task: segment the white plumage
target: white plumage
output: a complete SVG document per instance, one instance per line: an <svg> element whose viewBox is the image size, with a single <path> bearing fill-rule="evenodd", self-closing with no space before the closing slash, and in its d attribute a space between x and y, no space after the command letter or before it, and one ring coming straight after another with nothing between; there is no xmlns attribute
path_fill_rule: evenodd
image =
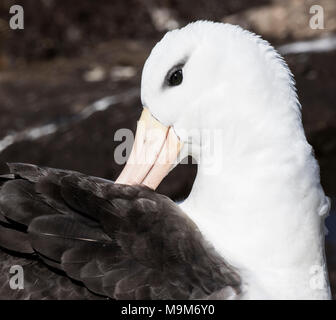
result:
<svg viewBox="0 0 336 320"><path fill-rule="evenodd" d="M306 140L301 120L301 114L292 76L285 62L270 45L259 37L236 26L225 24L200 21L190 24L182 29L169 32L154 48L144 67L142 82L142 102L160 122L173 128L184 144L181 156L191 155L198 161L198 172L191 194L181 206L186 213L195 221L205 236L229 262L240 270L244 284L243 298L294 299L330 299L330 292L324 252L324 219L329 209L329 202L320 184L319 168L311 147ZM183 62L183 84L163 91L162 80L172 66Z"/></svg>

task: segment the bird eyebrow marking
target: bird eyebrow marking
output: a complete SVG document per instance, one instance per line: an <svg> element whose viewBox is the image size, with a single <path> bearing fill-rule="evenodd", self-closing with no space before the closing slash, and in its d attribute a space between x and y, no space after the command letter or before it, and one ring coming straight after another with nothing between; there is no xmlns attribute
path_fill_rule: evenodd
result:
<svg viewBox="0 0 336 320"><path fill-rule="evenodd" d="M179 69L183 68L187 62L189 58L190 57L185 57L185 58L181 60L172 67L169 70L166 74L166 75L163 82L162 89L168 87L168 81L170 77L173 73Z"/></svg>

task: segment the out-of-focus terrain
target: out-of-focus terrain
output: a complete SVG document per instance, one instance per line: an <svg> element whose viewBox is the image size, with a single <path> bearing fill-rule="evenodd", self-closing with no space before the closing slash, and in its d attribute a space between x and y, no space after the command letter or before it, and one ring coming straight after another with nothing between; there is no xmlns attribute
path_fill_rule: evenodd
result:
<svg viewBox="0 0 336 320"><path fill-rule="evenodd" d="M190 1L165 0L155 1L139 0L89 1L42 0L26 1L1 0L0 5L0 172L6 172L6 162L29 162L48 166L71 169L114 180L122 168L114 162L114 149L120 142L114 140L114 132L120 128L134 129L141 110L140 93L141 70L144 62L154 44L168 30L199 19L204 19L234 23L260 34L282 52L295 77L302 109L304 126L309 141L313 146L321 167L321 179L326 192L332 199L336 200L336 48L327 49L336 37L336 0L262 0L244 1L240 0ZM180 199L186 196L190 190L196 171L196 166L184 165L172 171L158 190L175 199ZM336 212L326 221L331 232L327 238L327 252L330 275L335 293L336 290ZM10 18L9 7L14 4L21 4L25 11L25 30L10 30L8 24ZM324 8L324 29L311 29L309 25L310 7L317 4ZM298 41L307 41L306 50L296 50ZM317 40L322 40L326 43L315 50ZM295 43L289 47L284 45Z"/></svg>

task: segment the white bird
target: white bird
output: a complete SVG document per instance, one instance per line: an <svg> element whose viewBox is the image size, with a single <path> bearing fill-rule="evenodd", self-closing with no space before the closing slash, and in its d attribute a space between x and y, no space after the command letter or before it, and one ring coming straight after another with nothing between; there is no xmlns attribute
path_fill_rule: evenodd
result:
<svg viewBox="0 0 336 320"><path fill-rule="evenodd" d="M89 209L96 205L100 208L103 199L112 202L114 210L109 207L102 213L97 213L99 222L107 234L104 241L111 235L112 224L107 220L105 211L121 210L124 219L135 205L130 204L129 191L136 190L137 211L145 215L155 207L155 214L159 214L165 208L172 217L185 217L168 199L148 190L140 198L138 186L125 188L127 196L116 202L109 197L116 194L116 186L122 190L126 185L143 184L155 189L170 170L189 154L198 162L198 171L191 193L179 207L197 226L205 240L212 245L224 264L217 274L203 287L190 280L188 297L198 297L196 291L208 297L231 299L330 299L330 291L324 249L324 220L329 210L329 201L320 185L319 166L305 137L301 119L301 112L291 72L282 58L265 40L239 27L228 24L200 21L170 32L155 46L145 64L142 77L141 97L144 110L138 125L134 146L127 164L115 184L73 173L24 165L14 165L11 172L36 184L35 190L51 197L50 187L45 187L52 182L66 202L55 207L60 211L71 207L90 216ZM169 250L176 250L176 255L200 252L193 248L199 239L184 227L190 223L179 219L163 226L161 240L159 234L155 234L157 240L169 243ZM33 250L48 256L47 246L39 241L39 237L59 232L52 229L52 218L36 217L26 223L35 240L32 245ZM125 297L113 287L110 292L103 286L99 289L69 267L72 261L67 247L62 243L62 253L56 266L94 290L112 297ZM152 254L139 231L129 236L140 247L144 245L147 256L140 259L135 250L133 258L150 261L151 269L159 259ZM0 209L5 224L12 219L6 186L11 180L3 185L0 195ZM206 271L214 260L210 257L211 248L204 259L210 265L205 266L194 259L194 265L187 259L191 270ZM167 285L149 282L152 292L160 290L170 297L174 297ZM183 239L180 243L166 237L171 226ZM183 274L181 268L165 274L171 285L177 274ZM70 221L58 221L59 225L66 230ZM95 259L86 252L86 256L90 264ZM151 228L143 219L148 234ZM132 288L136 297L140 289ZM134 278L132 283L144 283ZM102 271L102 279L109 272ZM179 279L179 285L183 288L183 280ZM226 285L221 286L225 277ZM145 198L151 202L141 202ZM217 261L214 266L222 265ZM204 250L208 247L202 244ZM129 282L127 288L131 291Z"/></svg>
<svg viewBox="0 0 336 320"><path fill-rule="evenodd" d="M142 102L157 120L173 129L184 145L183 155L190 154L198 162L198 171L191 193L181 207L197 225L203 234L226 260L240 270L245 288L245 298L329 298L330 294L324 252L324 219L329 210L329 203L320 184L319 167L314 157L312 148L306 140L301 120L301 114L292 74L284 61L268 42L251 33L233 25L201 21L191 24L180 30L169 32L153 49L143 69L141 97ZM167 87L162 79L176 69L183 71L183 81L177 86ZM314 285L317 276L319 285Z"/></svg>

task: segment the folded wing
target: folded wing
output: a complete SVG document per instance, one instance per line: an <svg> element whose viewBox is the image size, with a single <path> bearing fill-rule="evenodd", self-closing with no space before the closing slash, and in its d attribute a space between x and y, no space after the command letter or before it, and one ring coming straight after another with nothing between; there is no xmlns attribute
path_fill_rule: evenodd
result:
<svg viewBox="0 0 336 320"><path fill-rule="evenodd" d="M0 246L6 249L6 257L12 257L16 253L34 261L40 268L44 268L51 274L61 272L60 276L66 279L73 288L82 293L82 299L90 298L91 292L100 297L109 297L115 299L187 299L210 298L238 298L240 291L240 278L236 270L227 264L204 239L196 226L180 209L174 202L144 186L131 186L116 184L110 181L71 171L40 167L28 164L9 164L11 175L3 176L0 181ZM6 285L0 282L0 298L4 295L1 288ZM38 278L40 274L31 272L30 276ZM90 292L80 288L80 284L88 288ZM8 281L2 277L0 281Z"/></svg>

